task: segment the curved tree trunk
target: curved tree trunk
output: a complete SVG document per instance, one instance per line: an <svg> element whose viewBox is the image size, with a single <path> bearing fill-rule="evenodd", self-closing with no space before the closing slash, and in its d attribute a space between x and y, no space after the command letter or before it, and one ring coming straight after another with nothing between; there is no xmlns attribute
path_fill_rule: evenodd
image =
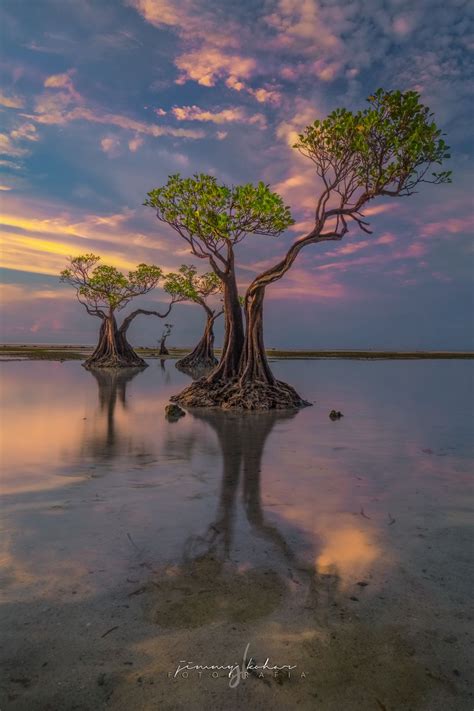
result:
<svg viewBox="0 0 474 711"><path fill-rule="evenodd" d="M98 345L92 354L84 363L84 367L90 369L99 368L146 367L146 362L136 354L126 338L126 330L118 329L114 313L112 311L102 322L99 337Z"/></svg>
<svg viewBox="0 0 474 711"><path fill-rule="evenodd" d="M204 333L201 339L192 352L187 355L176 363L176 367L181 370L198 373L202 373L216 366L218 362L214 354L214 333L213 329L214 323L219 314L215 315L208 307L203 307L206 308L207 318Z"/></svg>
<svg viewBox="0 0 474 711"><path fill-rule="evenodd" d="M247 292L245 305L246 317L246 333L244 347L242 353L238 380L233 382L222 394L220 406L226 409L261 410L288 410L300 408L311 404L302 399L290 385L276 379L271 370L266 355L263 337L263 309L265 290L265 286L256 286Z"/></svg>
<svg viewBox="0 0 474 711"><path fill-rule="evenodd" d="M209 375L207 379L209 383L215 383L232 379L238 375L241 354L244 343L244 331L241 305L239 299L235 273L233 266L228 275L223 279L224 287L224 310L225 326L224 341L222 351L222 355L218 365Z"/></svg>
<svg viewBox="0 0 474 711"><path fill-rule="evenodd" d="M238 380L240 362L244 341L244 331L241 305L239 299L233 263L226 274L221 274L224 287L224 303L225 333L221 359L216 367L207 375L194 382L177 395L170 398L175 402L190 407L225 407L225 398L224 394L230 386Z"/></svg>
<svg viewBox="0 0 474 711"><path fill-rule="evenodd" d="M260 287L247 295L245 307L246 329L245 341L240 364L239 375L239 380L241 384L248 382L255 381L263 382L272 385L275 383L275 379L268 363L266 356L263 338L263 304L265 292L265 287Z"/></svg>
<svg viewBox="0 0 474 711"><path fill-rule="evenodd" d="M233 351L232 356L239 354L239 361L237 370L233 367L227 370L227 364L232 361L223 358L217 367L209 376L194 383L173 399L183 405L190 407L220 407L224 409L263 410L302 408L311 404L303 400L291 386L276 379L271 371L266 357L263 339L263 306L266 287L282 278L291 267L299 253L305 246L315 243L340 240L347 230L346 226L339 232L321 232L323 224L318 222L310 233L293 244L283 259L256 277L247 290L245 302L246 320L246 333L243 345ZM238 296L235 290L235 298L238 304Z"/></svg>

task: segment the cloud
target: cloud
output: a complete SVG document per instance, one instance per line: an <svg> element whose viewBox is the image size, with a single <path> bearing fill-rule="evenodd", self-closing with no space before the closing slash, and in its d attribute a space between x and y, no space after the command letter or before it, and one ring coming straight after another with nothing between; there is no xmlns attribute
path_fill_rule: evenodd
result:
<svg viewBox="0 0 474 711"><path fill-rule="evenodd" d="M284 141L287 146L292 148L298 138L298 136L304 129L308 125L312 123L317 119L322 117L322 112L316 105L314 101L298 98L292 104L291 109L291 113L277 125L276 132L277 138Z"/></svg>
<svg viewBox="0 0 474 711"><path fill-rule="evenodd" d="M74 74L74 70L69 70L68 72L60 74L52 75L46 78L44 82L44 88L64 89L72 97L79 101L81 100L81 96L76 90L73 83L72 76Z"/></svg>
<svg viewBox="0 0 474 711"><path fill-rule="evenodd" d="M0 226L2 233L2 249L0 255L0 265L5 268L47 275L57 275L64 267L66 258L85 252L99 253L106 262L110 262L121 269L133 269L138 262L157 263L166 269L174 269L182 262L182 258L177 256L169 241L154 224L150 231L144 231L135 211L126 209L116 213L102 214L72 214L61 204L50 204L45 201L15 197L6 192L2 201L3 213L0 218ZM174 238L171 243L175 247Z"/></svg>
<svg viewBox="0 0 474 711"><path fill-rule="evenodd" d="M214 86L218 80L225 80L228 87L240 91L245 87L243 80L248 79L257 72L257 61L250 53L246 55L239 51L239 34L243 31L235 20L227 18L223 21L222 13L216 13L215 7L185 0L179 3L166 0L129 0L129 4L135 8L147 22L159 28L173 29L179 36L185 49L174 58L175 67L180 71L175 83L182 84L191 80L203 86L210 87ZM270 94L259 93L261 102L265 98L270 99Z"/></svg>
<svg viewBox="0 0 474 711"><path fill-rule="evenodd" d="M129 140L128 145L129 149L131 152L135 152L142 146L144 142L143 138L139 136L135 136L135 137Z"/></svg>
<svg viewBox="0 0 474 711"><path fill-rule="evenodd" d="M73 84L70 71L64 74L54 75L47 78L44 83L45 87L50 90L36 98L35 113L30 115L25 114L28 118L41 124L52 125L64 125L73 121L86 121L106 125L116 126L126 130L130 130L137 134L143 134L155 137L166 136L195 139L204 137L204 132L199 130L177 128L146 123L120 114L110 113L98 108L90 108L84 105L84 99L76 90Z"/></svg>
<svg viewBox="0 0 474 711"><path fill-rule="evenodd" d="M103 138L100 142L101 148L102 151L112 158L118 156L120 152L120 140L116 137L112 136L108 136Z"/></svg>
<svg viewBox="0 0 474 711"><path fill-rule="evenodd" d="M13 157L19 157L24 155L28 152L25 149L18 146L12 141L9 135L4 133L0 133L0 155L7 155Z"/></svg>
<svg viewBox="0 0 474 711"><path fill-rule="evenodd" d="M203 47L199 49L184 53L176 58L175 63L181 73L175 83L182 84L189 80L196 81L199 85L210 87L214 86L217 80L231 76L237 80L248 78L253 74L257 64L255 59L225 52L220 47Z"/></svg>
<svg viewBox="0 0 474 711"><path fill-rule="evenodd" d="M156 26L181 26L185 22L186 16L180 4L172 0L131 0L129 4L136 8L143 16L145 20Z"/></svg>
<svg viewBox="0 0 474 711"><path fill-rule="evenodd" d="M414 27L414 20L413 16L400 15L393 20L392 27L394 33L398 36L403 38L411 33Z"/></svg>
<svg viewBox="0 0 474 711"><path fill-rule="evenodd" d="M331 256L348 255L352 254L364 249L382 245L389 245L395 243L396 239L394 235L390 233L386 233L377 238L364 239L360 239L356 241L346 243L341 246L339 246L334 250L326 252L325 256L327 257Z"/></svg>
<svg viewBox="0 0 474 711"><path fill-rule="evenodd" d="M33 123L22 123L10 132L10 137L15 140L19 140L38 141L39 139L36 128Z"/></svg>
<svg viewBox="0 0 474 711"><path fill-rule="evenodd" d="M25 303L30 304L35 301L40 300L57 300L59 295L58 291L47 287L33 288L29 287L26 290L23 284L0 284L0 301L6 305L10 305L20 303ZM60 294L69 300L75 297L72 291L65 291Z"/></svg>
<svg viewBox="0 0 474 711"><path fill-rule="evenodd" d="M24 141L28 141L33 142L38 140L38 137L35 126L31 123L21 122L8 133L0 133L0 154L12 157L20 157L28 154L28 149L24 147Z"/></svg>
<svg viewBox="0 0 474 711"><path fill-rule="evenodd" d="M55 113L38 113L29 117L41 124L56 124L63 125L73 121L77 121L81 120L106 125L111 125L133 131L136 133L148 135L155 137L164 136L171 136L183 138L197 139L205 137L204 131L192 129L184 129L145 123L129 117L118 114L113 114L90 109L85 107L78 107L68 111L62 111Z"/></svg>
<svg viewBox="0 0 474 711"><path fill-rule="evenodd" d="M5 185L0 185L0 191L9 191L13 189L9 186Z"/></svg>
<svg viewBox="0 0 474 711"><path fill-rule="evenodd" d="M348 287L338 281L330 274L323 275L314 273L311 269L295 266L279 281L271 285L267 292L267 298L274 299L304 298L310 301L319 301L341 299L349 297L349 291Z"/></svg>
<svg viewBox="0 0 474 711"><path fill-rule="evenodd" d="M423 225L421 229L421 237L427 237L457 234L466 232L468 233L472 233L474 226L474 214L461 217L448 217L438 221L432 221Z"/></svg>
<svg viewBox="0 0 474 711"><path fill-rule="evenodd" d="M266 120L263 114L248 115L246 111L242 108L235 107L214 112L209 110L202 109L195 105L191 106L173 107L172 112L179 121L196 121L211 122L217 124L221 124L231 122L242 122L260 125L262 128L266 126Z"/></svg>
<svg viewBox="0 0 474 711"><path fill-rule="evenodd" d="M9 108L19 109L24 107L24 100L17 96L8 96L1 92L0 93L0 105Z"/></svg>

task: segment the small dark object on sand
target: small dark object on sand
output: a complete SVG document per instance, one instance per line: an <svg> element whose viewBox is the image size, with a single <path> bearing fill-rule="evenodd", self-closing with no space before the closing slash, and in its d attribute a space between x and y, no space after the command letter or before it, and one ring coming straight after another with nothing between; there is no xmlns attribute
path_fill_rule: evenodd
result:
<svg viewBox="0 0 474 711"><path fill-rule="evenodd" d="M333 420L337 420L343 417L343 413L339 412L341 411L332 410L329 415L330 419Z"/></svg>
<svg viewBox="0 0 474 711"><path fill-rule="evenodd" d="M170 404L165 407L165 415L168 420L173 422L178 420L186 414L184 410L177 405L174 404Z"/></svg>

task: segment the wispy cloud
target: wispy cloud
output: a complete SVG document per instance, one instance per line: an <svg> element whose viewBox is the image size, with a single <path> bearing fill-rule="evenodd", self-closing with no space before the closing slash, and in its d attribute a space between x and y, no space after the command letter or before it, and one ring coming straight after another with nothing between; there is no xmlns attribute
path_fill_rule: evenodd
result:
<svg viewBox="0 0 474 711"><path fill-rule="evenodd" d="M184 106L180 107L176 106L172 108L172 112L178 121L190 121L211 122L217 124L244 122L250 124L256 124L263 128L267 125L264 115L259 113L250 115L241 107L235 107L214 111L200 108L194 105L192 106Z"/></svg>
<svg viewBox="0 0 474 711"><path fill-rule="evenodd" d="M24 100L19 96L7 95L0 91L0 105L7 108L12 108L16 109L23 108L24 104Z"/></svg>

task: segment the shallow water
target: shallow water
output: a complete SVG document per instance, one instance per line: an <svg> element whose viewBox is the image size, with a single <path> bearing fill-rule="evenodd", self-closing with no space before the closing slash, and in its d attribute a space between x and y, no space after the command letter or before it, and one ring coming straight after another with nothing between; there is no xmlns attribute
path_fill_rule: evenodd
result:
<svg viewBox="0 0 474 711"><path fill-rule="evenodd" d="M173 361L151 361L146 371L93 375L76 362L14 362L1 364L4 411L2 424L4 629L11 644L7 664L7 697L13 708L101 708L191 708L203 708L212 701L215 708L292 708L356 709L377 708L471 708L468 660L473 645L469 630L469 559L472 548L473 368L470 361L279 361L272 364L277 377L290 383L315 405L294 414L242 414L196 411L172 424L164 418L164 404L190 380L174 368ZM247 642L258 660L271 655L274 664L291 664L307 674L282 684L272 678L243 680L238 689L228 690L227 679L168 679L181 659L219 664L241 658ZM331 409L341 410L345 417L333 423L327 416ZM96 680L102 668L106 682Z"/></svg>

